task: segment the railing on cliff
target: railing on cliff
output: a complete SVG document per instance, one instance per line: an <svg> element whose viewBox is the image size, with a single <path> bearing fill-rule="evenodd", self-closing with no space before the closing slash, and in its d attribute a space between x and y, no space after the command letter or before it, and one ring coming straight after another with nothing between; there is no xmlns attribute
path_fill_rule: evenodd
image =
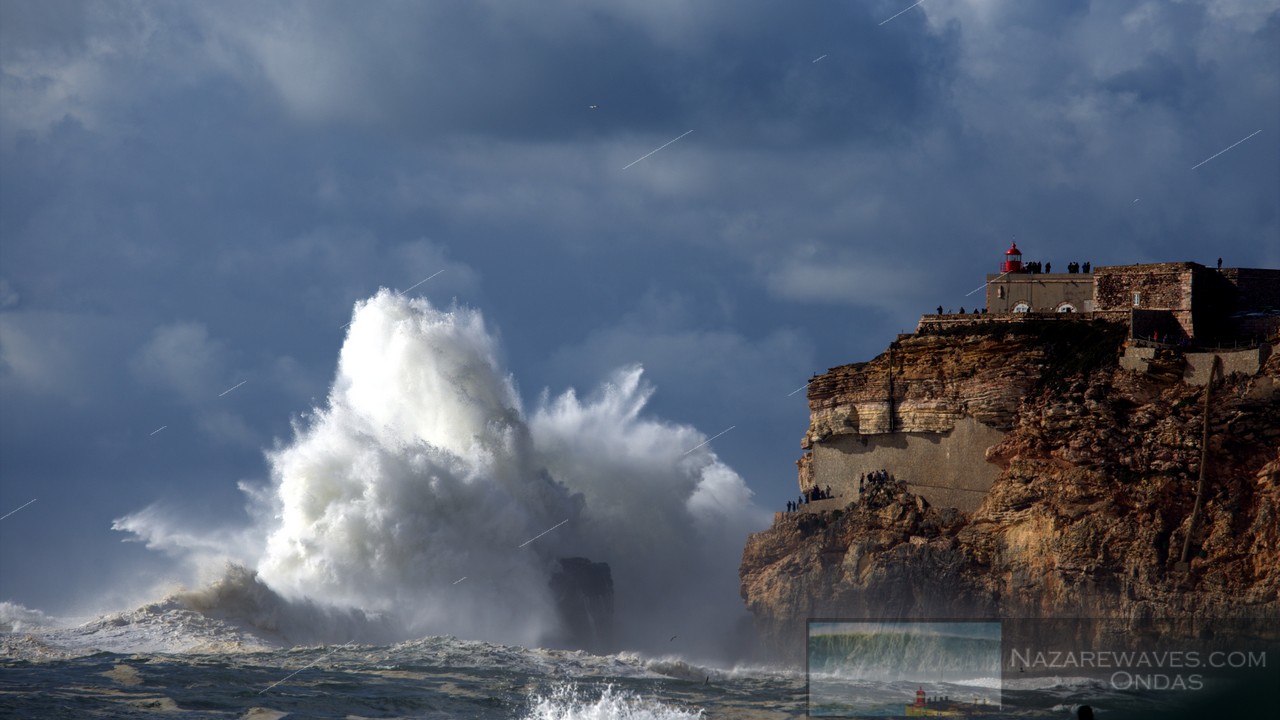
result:
<svg viewBox="0 0 1280 720"><path fill-rule="evenodd" d="M1060 312L1038 311L1037 312L977 313L922 314L915 333L928 335L945 329L1001 323L1016 323L1034 321L1048 321L1077 322L1105 318L1092 312Z"/></svg>
<svg viewBox="0 0 1280 720"><path fill-rule="evenodd" d="M1203 345L1192 342L1169 342L1139 337L1131 337L1125 341L1129 346L1172 350L1189 353L1225 353L1254 350L1270 344L1267 340L1258 338L1242 339L1234 341L1230 344L1211 345Z"/></svg>

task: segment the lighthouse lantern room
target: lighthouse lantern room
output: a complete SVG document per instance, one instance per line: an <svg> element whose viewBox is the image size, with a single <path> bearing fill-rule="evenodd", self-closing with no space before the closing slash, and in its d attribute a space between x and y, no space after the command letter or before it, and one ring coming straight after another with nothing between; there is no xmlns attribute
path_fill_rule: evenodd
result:
<svg viewBox="0 0 1280 720"><path fill-rule="evenodd" d="M1023 270L1022 259L1022 255L1015 242L1013 242L1010 249L1005 252L1005 259L1001 267L1001 273L1008 273L1019 272Z"/></svg>

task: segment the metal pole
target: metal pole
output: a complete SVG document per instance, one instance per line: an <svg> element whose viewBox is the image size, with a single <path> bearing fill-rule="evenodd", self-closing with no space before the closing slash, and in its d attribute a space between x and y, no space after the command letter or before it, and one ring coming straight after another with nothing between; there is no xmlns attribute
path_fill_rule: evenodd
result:
<svg viewBox="0 0 1280 720"><path fill-rule="evenodd" d="M1204 415L1202 433L1202 449L1197 487L1196 497L1183 546L1179 567L1189 572L1188 560L1192 535L1202 506L1209 448L1209 431L1210 403L1212 387L1220 368L1221 358L1215 354L1209 377L1205 390Z"/></svg>

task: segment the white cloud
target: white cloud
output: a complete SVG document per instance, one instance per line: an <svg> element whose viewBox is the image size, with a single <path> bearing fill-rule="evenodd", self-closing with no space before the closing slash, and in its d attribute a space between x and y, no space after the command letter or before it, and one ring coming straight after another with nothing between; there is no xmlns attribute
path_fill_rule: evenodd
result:
<svg viewBox="0 0 1280 720"><path fill-rule="evenodd" d="M107 370L100 361L109 355L116 324L108 319L70 313L46 311L24 311L0 313L0 388L5 393L28 393L57 396L77 404L83 404L102 392L96 385L105 382Z"/></svg>
<svg viewBox="0 0 1280 720"><path fill-rule="evenodd" d="M198 426L202 432L216 443L247 448L255 448L264 446L262 440L241 416L237 414L224 409L219 409L200 413L197 420Z"/></svg>
<svg viewBox="0 0 1280 720"><path fill-rule="evenodd" d="M865 305L900 312L906 299L919 294L917 289L926 279L920 271L911 266L903 267L879 258L870 257L853 259L815 256L804 258L785 258L766 275L765 281L771 293L786 299L809 302Z"/></svg>
<svg viewBox="0 0 1280 720"><path fill-rule="evenodd" d="M52 3L5 8L14 15L5 19L10 27L0 43L0 86L6 99L0 105L0 136L8 144L18 132L46 133L50 126L71 117L90 130L126 130L133 120L118 111L156 89L155 84L184 85L206 76L211 64L200 59L200 43L192 43L192 34L183 32L182 20L168 15L168 10L138 3L117 4L105 2L88 4ZM123 81L127 68L163 63L165 73L149 73L144 83Z"/></svg>
<svg viewBox="0 0 1280 720"><path fill-rule="evenodd" d="M1235 30L1246 32L1255 32L1267 23L1280 9L1280 0L1208 0L1208 13L1211 18L1218 22L1230 25Z"/></svg>
<svg viewBox="0 0 1280 720"><path fill-rule="evenodd" d="M732 307L713 310L696 306L679 294L648 293L643 297L635 310L616 323L589 333L582 341L559 349L548 362L556 377L571 382L600 378L629 366L643 365L647 377L654 379L663 398L700 398L703 403L713 403L728 415L771 411L785 394L743 393L743 387L791 388L808 376L812 366L813 344L801 334L788 329L778 329L759 337L747 337L726 324L715 329L695 326L710 312L732 314Z"/></svg>
<svg viewBox="0 0 1280 720"><path fill-rule="evenodd" d="M201 322L179 322L158 327L147 342L134 355L130 367L136 379L145 384L161 387L172 392L189 404L198 404L214 397L226 387L219 387L225 377L225 349L222 343L209 337L208 330Z"/></svg>
<svg viewBox="0 0 1280 720"><path fill-rule="evenodd" d="M17 291L6 278L0 276L0 309L6 309L18 306L21 299Z"/></svg>
<svg viewBox="0 0 1280 720"><path fill-rule="evenodd" d="M283 355L271 362L268 373L271 384L296 400L312 399L323 395L327 388L327 379L320 371L306 366L292 356Z"/></svg>

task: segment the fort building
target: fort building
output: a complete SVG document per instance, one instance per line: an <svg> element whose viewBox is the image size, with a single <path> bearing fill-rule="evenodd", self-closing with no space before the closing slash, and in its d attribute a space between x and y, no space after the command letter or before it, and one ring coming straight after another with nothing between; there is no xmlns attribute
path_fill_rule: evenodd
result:
<svg viewBox="0 0 1280 720"><path fill-rule="evenodd" d="M1131 338L1180 345L1219 346L1269 337L1280 330L1280 270L1255 268L1213 268L1187 261L1090 268L1089 264L1069 263L1067 273L1044 272L1051 266L1025 262L1015 242L1006 252L999 272L986 275L986 309L981 320L1009 321L1012 314L1043 315L1049 313L1086 313L1088 318L1129 324ZM972 322L979 318L925 315L917 332Z"/></svg>
<svg viewBox="0 0 1280 720"><path fill-rule="evenodd" d="M1023 263L1020 251L1014 242L1007 252L999 274L987 274L986 293L986 308L989 313L1060 312L1091 312L1094 308L1094 284L1092 275L1087 272L1054 273L1033 271L1036 266L1028 266Z"/></svg>

